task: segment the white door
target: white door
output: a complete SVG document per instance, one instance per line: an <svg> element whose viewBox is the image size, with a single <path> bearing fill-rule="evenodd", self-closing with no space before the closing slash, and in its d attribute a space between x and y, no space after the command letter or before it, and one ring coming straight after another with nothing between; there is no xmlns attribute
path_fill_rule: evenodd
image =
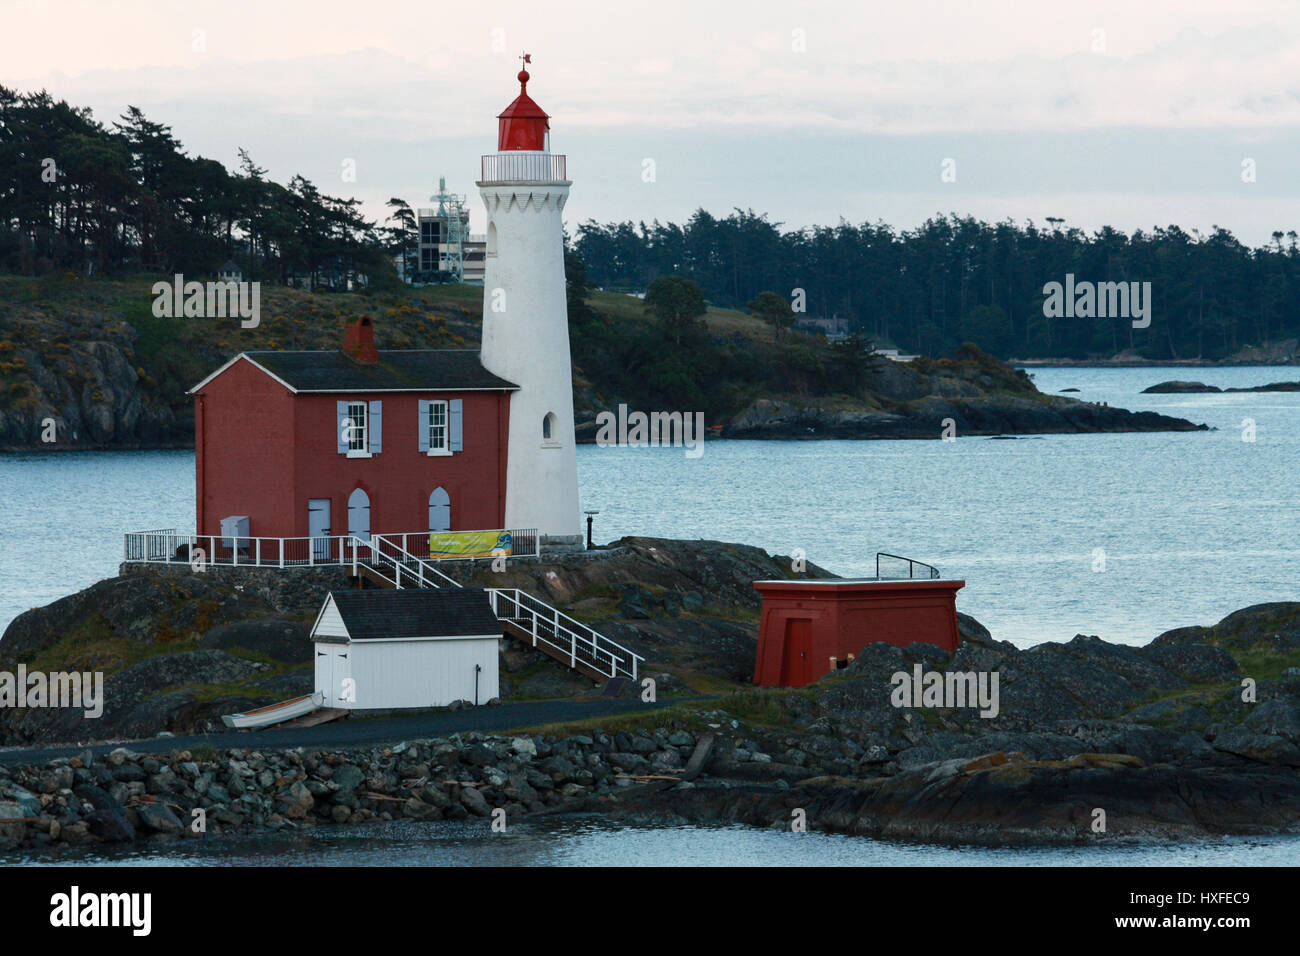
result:
<svg viewBox="0 0 1300 956"><path fill-rule="evenodd" d="M450 501L448 492L443 487L437 487L431 494L429 498L429 531L434 532L450 531Z"/></svg>
<svg viewBox="0 0 1300 956"><path fill-rule="evenodd" d="M315 647L315 678L316 688L322 695L322 703L324 707L350 708L355 701L355 695L350 681L351 671L351 649L349 645L318 644Z"/></svg>
<svg viewBox="0 0 1300 956"><path fill-rule="evenodd" d="M350 495L348 501L348 533L357 537L363 541L368 541L370 536L370 502L368 496L364 490L357 488Z"/></svg>
<svg viewBox="0 0 1300 956"><path fill-rule="evenodd" d="M312 539L312 551L313 561L329 560L331 551L330 544L330 499L309 499L309 535Z"/></svg>
<svg viewBox="0 0 1300 956"><path fill-rule="evenodd" d="M322 695L322 706L331 706L334 683L333 685L332 664L333 658L330 652L331 645L316 643L314 647L315 651L315 690Z"/></svg>

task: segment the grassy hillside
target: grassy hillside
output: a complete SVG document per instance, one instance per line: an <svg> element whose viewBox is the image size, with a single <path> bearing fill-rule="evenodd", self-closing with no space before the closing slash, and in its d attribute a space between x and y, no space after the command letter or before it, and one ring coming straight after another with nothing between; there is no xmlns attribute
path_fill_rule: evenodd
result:
<svg viewBox="0 0 1300 956"><path fill-rule="evenodd" d="M0 445L19 448L37 443L42 423L48 416L60 421L60 446L156 444L188 444L193 412L187 390L234 354L255 349L337 349L345 324L363 314L373 316L379 348L474 348L479 342L483 290L480 286L446 285L375 295L315 292L264 284L261 290L261 322L257 328L242 328L238 319L158 318L152 312L154 275L86 280L67 273L36 278L0 276ZM637 371L598 361L583 364L583 337L575 331L575 395L580 415L598 405L635 398ZM705 321L711 338L744 338L751 365L766 366L767 358L758 353L776 350L771 331L757 319L731 310L711 310ZM635 332L653 336L653 322L637 297L596 291L589 302L619 338ZM757 369L743 398L766 389Z"/></svg>
<svg viewBox="0 0 1300 956"><path fill-rule="evenodd" d="M365 313L373 318L380 349L478 347L483 287L455 284L374 294L318 292L263 285L258 327L243 328L238 318L158 318L152 312L154 275L85 280L67 273L36 278L0 277L0 448L185 447L193 442L193 408L187 390L241 350L337 349L346 324ZM952 418L963 435L1136 429L1126 412L1111 410L1110 418L1091 405L1040 395L1025 375L968 346L949 359L895 363L868 355L861 341L831 346L822 338L789 330L781 340L758 318L733 310L711 308L690 335L676 342L647 311L641 298L592 290L584 303L569 302L578 437L593 437L595 413L625 402L633 409L702 412L709 428L742 437L938 437L941 421ZM1154 418L1140 429L1192 426ZM46 444L51 422L56 423L57 442Z"/></svg>

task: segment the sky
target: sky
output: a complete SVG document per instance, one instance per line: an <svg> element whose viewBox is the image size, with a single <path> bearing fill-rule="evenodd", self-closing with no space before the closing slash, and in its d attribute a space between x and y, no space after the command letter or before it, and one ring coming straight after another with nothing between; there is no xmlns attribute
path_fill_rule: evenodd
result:
<svg viewBox="0 0 1300 956"><path fill-rule="evenodd" d="M584 221L684 221L699 206L721 216L738 207L765 213L788 228L881 220L903 230L941 213L1042 223L1050 216L1092 232L1106 224L1127 231L1174 223L1204 232L1221 225L1252 245L1266 243L1274 231L1300 230L1300 4L1293 0L999 0L807 3L765 0L439 3L373 0L0 0L0 84L22 90L46 89L110 122L132 105L171 127L188 151L235 166L241 146L280 183L300 172L330 195L358 197L371 218L383 219L390 196L423 206L444 176L450 191L468 195L476 232L485 221L474 185L481 154L495 150L496 115L516 96L520 51L531 53L529 92L552 117L552 150L566 153L573 187L565 218L571 232Z"/></svg>

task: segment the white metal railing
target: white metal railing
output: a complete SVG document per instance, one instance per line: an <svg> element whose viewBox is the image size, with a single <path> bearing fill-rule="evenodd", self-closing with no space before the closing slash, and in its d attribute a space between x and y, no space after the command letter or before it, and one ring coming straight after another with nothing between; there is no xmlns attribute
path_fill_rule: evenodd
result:
<svg viewBox="0 0 1300 956"><path fill-rule="evenodd" d="M636 681L641 656L522 590L486 588L494 612L499 620L512 620L529 631L533 645L543 644L568 656L571 668L581 663L613 678L621 676Z"/></svg>
<svg viewBox="0 0 1300 956"><path fill-rule="evenodd" d="M129 563L191 563L201 557L205 564L277 567L352 563L353 557L349 549L353 535L312 536L283 538L179 533L173 528L125 533L123 540L123 561ZM412 557L422 560L461 561L490 560L471 557L447 556L432 557L429 553L429 531L381 536ZM505 558L540 557L540 536L536 529L511 529L512 551ZM363 539L356 538L364 553L371 545Z"/></svg>
<svg viewBox="0 0 1300 956"><path fill-rule="evenodd" d="M354 560L350 542L357 541L363 553L370 545L349 535L308 537L274 538L243 536L182 534L171 529L125 533L123 547L123 561L129 563L167 563L273 567L286 567L349 564Z"/></svg>
<svg viewBox="0 0 1300 956"><path fill-rule="evenodd" d="M507 151L482 156L482 182L504 182L515 181L547 183L557 183L566 181L566 155L531 151Z"/></svg>
<svg viewBox="0 0 1300 956"><path fill-rule="evenodd" d="M427 561L411 553L398 545L387 536L373 535L371 539L371 550L374 557L393 569L393 579L396 587L403 587L403 574L411 586L420 587L440 587L446 585L461 587L462 585Z"/></svg>

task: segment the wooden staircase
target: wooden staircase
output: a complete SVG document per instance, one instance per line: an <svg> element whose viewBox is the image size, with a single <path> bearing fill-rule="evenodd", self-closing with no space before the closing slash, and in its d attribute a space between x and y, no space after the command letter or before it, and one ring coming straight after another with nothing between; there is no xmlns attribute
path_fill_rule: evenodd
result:
<svg viewBox="0 0 1300 956"><path fill-rule="evenodd" d="M635 682L642 657L550 605L519 589L486 588L493 611L506 634L529 645L598 683L621 676ZM369 543L353 538L353 574L359 585L385 588L463 586L429 562L414 556L391 540L379 535L372 535ZM358 553L369 553L369 560L359 559Z"/></svg>

